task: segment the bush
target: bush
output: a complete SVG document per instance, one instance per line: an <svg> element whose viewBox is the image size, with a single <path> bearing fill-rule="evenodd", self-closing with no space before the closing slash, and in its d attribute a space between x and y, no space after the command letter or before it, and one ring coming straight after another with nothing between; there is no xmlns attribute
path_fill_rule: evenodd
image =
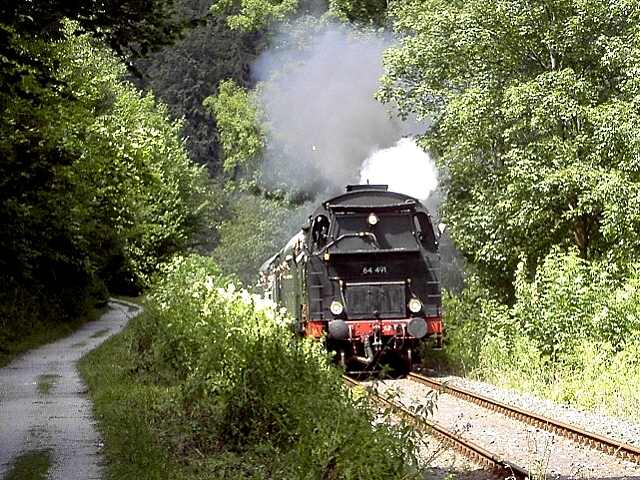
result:
<svg viewBox="0 0 640 480"><path fill-rule="evenodd" d="M454 369L471 374L478 369L481 357L481 352L486 340L494 337L499 334L505 339L508 335L506 327L509 323L508 308L492 298L472 276L467 281L467 286L458 296L445 292L443 297L446 331L446 353L448 362Z"/></svg>
<svg viewBox="0 0 640 480"><path fill-rule="evenodd" d="M503 305L491 298L472 280L459 297L444 296L448 337L447 357L450 364L471 375L497 383L539 393L560 401L592 409L600 408L614 414L630 416L638 414L638 394L629 387L640 378L640 365L637 354L640 347L640 277L635 269L625 275L607 264L584 261L574 252L564 253L556 250L544 260L531 281L527 278L525 266L521 263L516 274L516 299L512 306Z"/></svg>
<svg viewBox="0 0 640 480"><path fill-rule="evenodd" d="M575 251L565 255L559 252L547 256L537 271L533 281L527 280L524 263L520 263L516 276L516 302L513 307L511 313L524 335L534 341L545 355L549 355L553 361L557 360L559 354L574 351L575 342L585 338L609 336L614 333L607 330L604 325L595 321L594 316L607 304L611 289L615 281L613 275L600 264L587 262L579 257Z"/></svg>
<svg viewBox="0 0 640 480"><path fill-rule="evenodd" d="M640 393L637 388L640 377L640 337L636 335L631 337L621 345L614 346L608 342L585 340L577 345L575 351L564 356L557 374L558 381L549 387L549 398L574 404L584 408L603 411L637 420L640 414Z"/></svg>
<svg viewBox="0 0 640 480"><path fill-rule="evenodd" d="M169 118L167 110L150 95L143 95L124 79L126 68L116 54L82 31L75 22L61 21L64 26L57 41L46 41L45 37L30 38L11 33L11 42L27 63L14 66L23 78L24 94L2 90L0 97L3 113L0 119L0 188L4 194L0 205L0 326L0 353L9 350L13 342L34 329L44 329L84 313L94 300L103 301L106 296L106 287L135 292L146 283L158 264L187 247L192 234L200 228L210 200L205 172L189 161L180 133L181 124ZM28 62L46 69L48 81L36 76Z"/></svg>
<svg viewBox="0 0 640 480"><path fill-rule="evenodd" d="M412 478L408 468L415 460L408 430L382 423L372 427L373 414L363 400L355 401L344 388L339 372L330 363L327 354L318 342L293 338L288 320L273 303L230 285L221 287L226 282L211 259L193 256L177 259L165 268L165 275L150 292L145 320L137 323L134 346L138 353L138 368L158 381L179 386L160 414L162 418L171 419L170 426L164 426L164 440L174 449L188 455L194 452L207 454L224 452L259 456L267 465L267 478Z"/></svg>

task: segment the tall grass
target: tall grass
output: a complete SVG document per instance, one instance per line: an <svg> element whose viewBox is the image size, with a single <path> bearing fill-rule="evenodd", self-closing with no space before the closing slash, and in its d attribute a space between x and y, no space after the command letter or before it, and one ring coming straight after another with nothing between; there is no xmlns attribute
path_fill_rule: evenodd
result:
<svg viewBox="0 0 640 480"><path fill-rule="evenodd" d="M261 465L258 471L237 478L346 479L418 478L411 432L403 427L374 422L374 414L363 399L355 400L343 386L340 374L331 364L322 346L315 341L294 339L284 314L271 303L225 283L218 269L210 259L194 256L177 259L164 269L164 275L149 294L144 316L133 324L130 339L135 371L140 378L165 387L167 394L153 408L152 420L161 444L179 456L224 469L227 461L236 462L251 457L251 465Z"/></svg>
<svg viewBox="0 0 640 480"><path fill-rule="evenodd" d="M524 391L533 392L564 403L635 420L640 419L640 392L634 387L640 380L640 275L636 272L617 272L605 264L588 263L573 253L553 252L529 281L522 265L517 275L515 304L508 306L491 299L487 292L472 282L461 295L445 298L446 321L448 331L447 360L457 369L468 375Z"/></svg>

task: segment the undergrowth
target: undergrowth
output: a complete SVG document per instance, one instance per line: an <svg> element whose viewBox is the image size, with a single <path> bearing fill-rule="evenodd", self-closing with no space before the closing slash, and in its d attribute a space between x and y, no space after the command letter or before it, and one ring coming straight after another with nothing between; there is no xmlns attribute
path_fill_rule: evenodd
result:
<svg viewBox="0 0 640 480"><path fill-rule="evenodd" d="M515 304L508 306L500 303L472 281L461 295L445 297L447 333L446 357L450 365L466 375L523 391L536 393L556 401L637 421L640 416L640 392L634 387L640 383L640 274L634 271L618 272L606 265L586 262L573 253L553 252L538 269L534 278L528 279L522 264L517 274Z"/></svg>
<svg viewBox="0 0 640 480"><path fill-rule="evenodd" d="M79 369L88 386L99 428L104 440L103 452L107 459L107 478L113 480L181 480L187 477L183 474L180 466L165 449L161 448L152 428L156 415L156 405L169 395L169 389L165 386L158 386L147 380L139 377L135 372L135 359L130 349L133 324L142 320L136 317L123 332L108 339L97 349L86 355L79 363Z"/></svg>
<svg viewBox="0 0 640 480"><path fill-rule="evenodd" d="M116 461L112 478L318 479L404 479L419 478L412 431L406 427L374 421L374 414L365 397L355 398L344 388L339 372L329 361L326 353L316 341L295 339L284 315L270 302L230 286L210 259L194 256L179 259L164 268L163 275L149 293L145 313L133 321L124 335L115 338L87 357L82 366L96 402L96 408L104 422L110 461ZM149 474L141 467L128 477L125 466L130 460L139 466L147 457L163 465ZM131 459L132 452L140 452L141 447L148 451Z"/></svg>
<svg viewBox="0 0 640 480"><path fill-rule="evenodd" d="M49 470L52 464L52 456L50 451L46 450L33 450L22 454L11 464L10 469L4 478L7 480L46 480Z"/></svg>

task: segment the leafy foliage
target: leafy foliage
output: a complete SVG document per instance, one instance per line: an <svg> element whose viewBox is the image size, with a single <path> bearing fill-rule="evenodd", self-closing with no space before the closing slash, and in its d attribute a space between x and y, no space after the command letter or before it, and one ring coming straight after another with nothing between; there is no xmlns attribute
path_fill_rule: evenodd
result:
<svg viewBox="0 0 640 480"><path fill-rule="evenodd" d="M577 252L564 253L554 250L539 266L534 279L530 280L522 263L516 276L516 301L510 308L488 297L481 287L472 284L459 297L448 297L445 302L449 339L448 354L457 366L474 375L529 391L541 392L555 399L591 408L605 407L611 414L637 416L638 394L625 386L640 377L640 366L634 356L638 349L640 330L640 284L637 270L626 274L604 263L590 263L580 258Z"/></svg>
<svg viewBox="0 0 640 480"><path fill-rule="evenodd" d="M544 394L552 398L592 408L601 407L615 414L637 416L638 395L625 386L637 381L640 371L637 360L639 322L637 278L639 178L637 169L640 91L637 74L640 64L638 26L640 8L627 2L492 0L488 1L396 0L389 9L397 32L404 35L400 45L387 51L380 99L397 104L401 114L428 120L429 127L421 143L438 157L448 193L442 210L454 241L468 259L472 273L462 295L446 298L448 357L462 370L493 381Z"/></svg>
<svg viewBox="0 0 640 480"><path fill-rule="evenodd" d="M345 389L338 371L331 365L321 345L309 339L294 340L287 321L271 302L230 286L220 287L226 281L210 258L192 256L187 258L178 257L164 269L164 275L150 293L146 317L136 324L133 337L138 371L168 386L172 396L158 413L159 430L164 433L164 442L186 455L231 452L258 455L265 466L261 478L415 478L407 469L414 458L408 431L385 424L371 425L372 415L364 400L355 401Z"/></svg>
<svg viewBox="0 0 640 480"><path fill-rule="evenodd" d="M4 233L0 240L3 255L0 261L0 316L4 333L11 337L25 331L40 317L64 320L79 313L91 297L105 298L104 282L119 288L135 289L144 283L162 257L186 246L190 235L199 228L201 216L207 207L207 183L202 171L190 164L179 136L180 124L169 120L165 109L150 96L141 95L133 86L121 79L126 70L111 51L98 45L92 37L80 34L77 24L66 23L66 38L54 43L15 37L26 55L50 66L56 86L44 85L32 76L23 77L22 84L29 97L5 90L0 95L6 109L0 122L1 182L4 195L0 208L0 227Z"/></svg>
<svg viewBox="0 0 640 480"><path fill-rule="evenodd" d="M143 75L136 83L152 92L165 103L174 118L184 118L183 134L190 157L195 163L207 166L211 176L218 176L221 172L221 164L218 128L215 120L203 105L205 98L217 92L219 81L230 79L245 87L251 84L250 65L266 44L261 34L229 29L224 16L209 16L206 22L185 32L182 38L172 45L167 46L143 59L136 61L135 66ZM191 20L205 16L211 4L211 0L177 0L176 7L180 14Z"/></svg>
<svg viewBox="0 0 640 480"><path fill-rule="evenodd" d="M65 20L75 20L83 31L97 34L108 41L109 45L118 52L127 51L138 54L144 54L152 47L170 42L176 37L180 26L179 19L173 16L173 1L161 0L151 0L143 4L132 0L113 0L107 3L98 4L92 0L77 0L73 2L54 0L46 2L32 2L28 0L17 0L10 2L4 2L0 11L0 23L14 28L21 34L39 36L48 39L59 39L65 37Z"/></svg>
<svg viewBox="0 0 640 480"><path fill-rule="evenodd" d="M338 17L350 22L368 24L366 23L382 24L386 18L388 4L388 0L329 0L329 11Z"/></svg>
<svg viewBox="0 0 640 480"><path fill-rule="evenodd" d="M17 0L0 4L0 80L9 94L31 99L33 81L45 88L58 83L53 65L30 50L22 48L22 41L47 42L59 41L66 36L65 21L75 21L79 32L89 33L101 39L131 65L130 60L136 58L161 45L165 45L175 40L187 25L182 17L174 15L173 0L151 0L144 2L133 0L116 0L100 3L91 0L34 2L27 0ZM3 111L7 105L2 104Z"/></svg>
<svg viewBox="0 0 640 480"><path fill-rule="evenodd" d="M241 194L234 200L230 217L219 225L220 242L212 255L223 270L228 273L237 275L239 279L248 285L255 283L260 266L271 256L281 248L303 223L306 211L305 207L297 208L289 206L282 200L272 200L257 196Z"/></svg>
<svg viewBox="0 0 640 480"><path fill-rule="evenodd" d="M215 117L218 127L223 156L223 171L228 174L250 173L256 169L258 156L262 153L264 146L264 133L258 119L258 108L253 95L240 87L232 80L221 81L218 87L218 95L205 98L204 105Z"/></svg>
<svg viewBox="0 0 640 480"><path fill-rule="evenodd" d="M295 12L298 6L298 0L214 0L212 10L216 14L228 14L227 21L230 28L248 31L259 30L274 22L285 20L291 14Z"/></svg>
<svg viewBox="0 0 640 480"><path fill-rule="evenodd" d="M638 225L633 205L639 188L636 160L638 155L637 72L639 63L637 23L640 10L624 1L605 4L601 2L556 1L544 3L507 0L448 2L437 0L394 1L391 9L397 32L407 33L400 46L387 52L381 99L395 102L403 113L433 120L422 142L439 156L439 162L448 175L448 196L443 210L455 241L485 279L509 294L518 259L524 255L532 269L556 246L577 247L582 258L630 258L637 249Z"/></svg>

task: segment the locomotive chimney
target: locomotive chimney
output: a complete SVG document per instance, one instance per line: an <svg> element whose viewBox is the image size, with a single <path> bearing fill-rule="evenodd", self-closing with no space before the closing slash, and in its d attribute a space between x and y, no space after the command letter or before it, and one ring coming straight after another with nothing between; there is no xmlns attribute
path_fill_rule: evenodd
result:
<svg viewBox="0 0 640 480"><path fill-rule="evenodd" d="M346 192L351 192L365 190L388 191L388 185L380 184L372 184L366 183L368 184L354 184L346 186Z"/></svg>

